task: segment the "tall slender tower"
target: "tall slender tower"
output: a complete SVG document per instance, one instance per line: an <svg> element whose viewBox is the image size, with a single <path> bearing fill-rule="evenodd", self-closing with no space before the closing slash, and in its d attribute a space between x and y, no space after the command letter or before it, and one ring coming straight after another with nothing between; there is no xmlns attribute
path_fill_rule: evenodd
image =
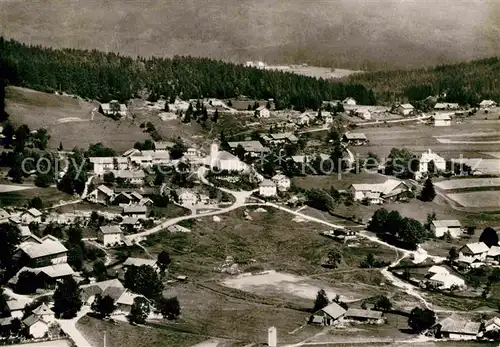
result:
<svg viewBox="0 0 500 347"><path fill-rule="evenodd" d="M277 329L274 327L270 327L268 330L268 346L271 347L277 347Z"/></svg>
<svg viewBox="0 0 500 347"><path fill-rule="evenodd" d="M215 142L211 144L210 151L210 168L213 169L216 167L217 167L217 157L219 150L219 145Z"/></svg>

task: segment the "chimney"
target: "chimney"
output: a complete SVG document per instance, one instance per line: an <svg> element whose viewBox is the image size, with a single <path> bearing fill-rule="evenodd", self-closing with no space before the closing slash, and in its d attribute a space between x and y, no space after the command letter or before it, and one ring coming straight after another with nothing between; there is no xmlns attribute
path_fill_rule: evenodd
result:
<svg viewBox="0 0 500 347"><path fill-rule="evenodd" d="M277 331L275 327L270 327L268 330L268 346L271 347L277 347Z"/></svg>

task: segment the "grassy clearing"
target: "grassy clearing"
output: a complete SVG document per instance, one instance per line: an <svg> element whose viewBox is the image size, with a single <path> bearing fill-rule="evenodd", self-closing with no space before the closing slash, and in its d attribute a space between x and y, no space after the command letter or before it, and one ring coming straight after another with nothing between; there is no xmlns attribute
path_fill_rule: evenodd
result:
<svg viewBox="0 0 500 347"><path fill-rule="evenodd" d="M62 201L68 200L72 197L65 193L60 191L53 187L47 188L36 188L18 191L0 193L0 204L4 206L25 206L32 198L36 197L40 197L43 202L45 207L49 207Z"/></svg>
<svg viewBox="0 0 500 347"><path fill-rule="evenodd" d="M334 174L326 176L317 176L295 177L291 180L295 185L301 188L307 189L318 188L328 189L333 186L338 190L346 190L351 184L370 183L384 183L389 177L374 173L362 172L358 174L348 173L343 173L340 175Z"/></svg>
<svg viewBox="0 0 500 347"><path fill-rule="evenodd" d="M104 335L106 333L107 346L114 347L132 346L137 347L166 346L187 347L207 339L207 337L189 333L185 333L173 330L153 328L148 326L134 326L124 322L119 322L116 324L99 320L98 319L86 316L79 320L77 324L77 328L94 347L103 347Z"/></svg>
<svg viewBox="0 0 500 347"><path fill-rule="evenodd" d="M467 207L481 208L482 207L500 207L500 193L497 191L475 191L469 192L448 194L449 198L455 201L462 206Z"/></svg>

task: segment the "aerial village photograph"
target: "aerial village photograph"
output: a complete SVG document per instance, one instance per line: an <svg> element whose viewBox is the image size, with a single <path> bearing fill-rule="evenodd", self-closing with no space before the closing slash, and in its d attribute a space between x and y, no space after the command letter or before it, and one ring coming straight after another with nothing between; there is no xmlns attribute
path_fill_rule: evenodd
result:
<svg viewBox="0 0 500 347"><path fill-rule="evenodd" d="M42 347L499 347L500 337L500 0L123 0L0 0L0 345Z"/></svg>

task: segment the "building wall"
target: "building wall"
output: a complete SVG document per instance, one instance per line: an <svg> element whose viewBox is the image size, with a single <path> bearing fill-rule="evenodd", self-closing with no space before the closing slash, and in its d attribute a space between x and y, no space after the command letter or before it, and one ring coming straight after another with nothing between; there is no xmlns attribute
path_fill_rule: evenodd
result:
<svg viewBox="0 0 500 347"><path fill-rule="evenodd" d="M24 213L21 217L21 219L22 223L27 224L29 224L33 222L37 223L41 223L41 217L35 217L30 214L26 213Z"/></svg>
<svg viewBox="0 0 500 347"><path fill-rule="evenodd" d="M48 331L48 326L46 323L39 321L29 327L29 334L30 334L35 338L42 338Z"/></svg>
<svg viewBox="0 0 500 347"><path fill-rule="evenodd" d="M120 234L104 234L100 232L99 231L98 237L99 241L103 243L105 246L113 245L116 243L121 243L122 239L122 235Z"/></svg>
<svg viewBox="0 0 500 347"><path fill-rule="evenodd" d="M446 233L447 229L446 227L435 227L432 223L431 225L431 232L432 230L436 238L437 237L442 237Z"/></svg>
<svg viewBox="0 0 500 347"><path fill-rule="evenodd" d="M276 186L262 186L260 187L259 188L259 194L262 196L268 197L275 196L277 195L277 191Z"/></svg>

